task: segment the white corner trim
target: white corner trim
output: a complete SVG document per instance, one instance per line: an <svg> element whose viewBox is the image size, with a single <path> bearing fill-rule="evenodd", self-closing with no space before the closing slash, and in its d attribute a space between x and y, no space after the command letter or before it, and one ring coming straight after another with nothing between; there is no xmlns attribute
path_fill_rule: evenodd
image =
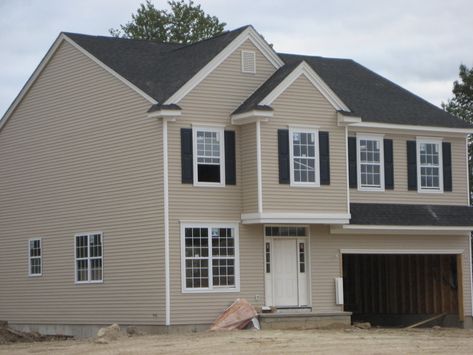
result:
<svg viewBox="0 0 473 355"><path fill-rule="evenodd" d="M272 64L277 69L278 69L285 64L263 38L258 34L254 28L250 26L239 35L195 75L170 97L163 104L176 104L181 100L204 79L226 59L247 40L250 40Z"/></svg>
<svg viewBox="0 0 473 355"><path fill-rule="evenodd" d="M470 190L470 182L469 175L470 171L469 162L469 158L468 139L468 135L465 139L465 158L466 162L465 163L466 169L467 195L467 201L466 205L470 205L471 201ZM473 283L473 273L472 275L472 285ZM472 294L472 300L473 298L473 292Z"/></svg>
<svg viewBox="0 0 473 355"><path fill-rule="evenodd" d="M461 249L340 249L340 254L443 254L463 254L465 250Z"/></svg>
<svg viewBox="0 0 473 355"><path fill-rule="evenodd" d="M256 141L257 175L257 184L258 206L258 213L263 213L263 202L262 179L262 172L261 149L261 122L257 120L256 125Z"/></svg>
<svg viewBox="0 0 473 355"><path fill-rule="evenodd" d="M396 124L383 123L371 122L360 122L358 123L354 123L349 125L350 127L359 128L357 127L364 128L387 129L400 130L414 131L425 132L437 132L445 134L451 133L452 134L466 134L473 133L473 128L451 128L445 127L423 126L414 125Z"/></svg>
<svg viewBox="0 0 473 355"><path fill-rule="evenodd" d="M345 155L346 173L345 177L346 181L346 187L347 213L350 213L350 195L349 174L349 165L348 144L348 128L349 127L345 126Z"/></svg>
<svg viewBox="0 0 473 355"><path fill-rule="evenodd" d="M233 115L231 115L231 121L233 125L242 125L250 123L254 123L258 121L262 121L266 122L270 120L273 116L273 111L252 110L250 111Z"/></svg>
<svg viewBox="0 0 473 355"><path fill-rule="evenodd" d="M148 118L171 118L174 122L177 118L178 117L182 115L182 114L181 110L169 110L163 109L165 110L160 110L149 113L147 115Z"/></svg>
<svg viewBox="0 0 473 355"><path fill-rule="evenodd" d="M164 213L164 238L165 270L165 325L167 326L171 325L171 318L170 286L170 266L169 233L169 198L168 175L168 120L164 119L162 120L163 160L163 181L164 207L163 205Z"/></svg>
<svg viewBox="0 0 473 355"><path fill-rule="evenodd" d="M303 75L312 83L315 88L319 90L322 94L336 110L350 111L348 107L343 102L309 65L304 60L275 88L258 104L270 106L296 79Z"/></svg>
<svg viewBox="0 0 473 355"><path fill-rule="evenodd" d="M349 213L308 213L276 212L266 212L261 213L247 213L241 215L242 224L286 224L284 223L291 224L344 224L349 223L351 216Z"/></svg>
<svg viewBox="0 0 473 355"><path fill-rule="evenodd" d="M155 99L150 96L115 71L98 59L75 42L64 34L64 39L83 54L100 66L102 68L111 74L140 95L150 102L150 103L154 104L159 103Z"/></svg>

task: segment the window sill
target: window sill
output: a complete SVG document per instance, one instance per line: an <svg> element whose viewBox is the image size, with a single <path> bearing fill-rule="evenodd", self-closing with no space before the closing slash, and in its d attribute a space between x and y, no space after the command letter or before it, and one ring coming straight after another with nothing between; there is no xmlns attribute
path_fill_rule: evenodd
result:
<svg viewBox="0 0 473 355"><path fill-rule="evenodd" d="M290 185L290 187L295 187L310 188L319 187L321 186L320 183L299 183L291 182Z"/></svg>
<svg viewBox="0 0 473 355"><path fill-rule="evenodd" d="M363 187L361 186L357 188L358 191L363 192L385 192L385 188L383 187Z"/></svg>
<svg viewBox="0 0 473 355"><path fill-rule="evenodd" d="M27 276L31 278L42 277L43 276L42 273L40 274L30 274Z"/></svg>
<svg viewBox="0 0 473 355"><path fill-rule="evenodd" d="M240 292L240 287L235 287L237 288L218 288L210 289L206 288L198 289L182 289L182 293L185 294L198 294L219 293L233 293Z"/></svg>
<svg viewBox="0 0 473 355"><path fill-rule="evenodd" d="M198 182L194 182L193 185L195 187L224 187L227 186L223 183L212 183Z"/></svg>
<svg viewBox="0 0 473 355"><path fill-rule="evenodd" d="M100 281L75 281L76 286L77 285L92 284L102 284L105 282L102 280Z"/></svg>
<svg viewBox="0 0 473 355"><path fill-rule="evenodd" d="M440 189L438 190L430 190L422 189L418 189L417 192L423 194L440 194L444 193L444 191Z"/></svg>

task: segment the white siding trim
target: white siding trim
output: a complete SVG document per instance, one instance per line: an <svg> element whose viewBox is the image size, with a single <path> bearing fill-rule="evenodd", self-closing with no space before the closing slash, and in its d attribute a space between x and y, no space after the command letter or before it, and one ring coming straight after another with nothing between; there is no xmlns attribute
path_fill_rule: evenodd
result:
<svg viewBox="0 0 473 355"><path fill-rule="evenodd" d="M464 253L464 249L340 249L340 254L443 254L454 254L456 255Z"/></svg>
<svg viewBox="0 0 473 355"><path fill-rule="evenodd" d="M473 128L451 128L445 127L423 126L414 125L396 124L385 123L369 122L362 122L358 123L353 123L349 125L350 127L373 128L387 129L400 130L414 131L429 132L440 132L446 134L450 133L455 134L461 134L465 135L473 132Z"/></svg>
<svg viewBox="0 0 473 355"><path fill-rule="evenodd" d="M257 183L258 205L258 213L262 213L263 211L263 201L262 178L262 172L261 149L261 124L260 120L256 120L256 140L257 168Z"/></svg>
<svg viewBox="0 0 473 355"><path fill-rule="evenodd" d="M197 222L193 223L193 222L184 223L180 222L181 270L181 291L183 294L194 293L231 293L240 292L240 265L239 242L239 223L217 222L207 223ZM235 262L234 264L235 272L235 287L206 289L188 289L186 286L186 267L185 263L186 259L185 252L185 228L231 228L234 230L235 246L234 244L235 252L234 258ZM209 283L212 277L211 268L209 262ZM209 249L211 250L212 246L209 242Z"/></svg>
<svg viewBox="0 0 473 355"><path fill-rule="evenodd" d="M470 198L471 200L470 191L470 185L469 172L470 174L469 159L468 140L468 136L466 136L465 143L465 148L466 152L465 156L466 162L466 175L467 199L467 205L470 205ZM472 293L472 298L473 296L473 291Z"/></svg>
<svg viewBox="0 0 473 355"><path fill-rule="evenodd" d="M226 59L247 40L251 41L271 63L277 70L285 64L276 53L258 33L254 28L250 26L239 35L206 65L193 77L187 82L169 98L163 103L165 104L178 103L203 80Z"/></svg>
<svg viewBox="0 0 473 355"><path fill-rule="evenodd" d="M348 147L348 128L349 127L345 126L345 154L346 174L346 191L347 209L347 213L350 213L350 195L349 176L349 166Z"/></svg>
<svg viewBox="0 0 473 355"><path fill-rule="evenodd" d="M464 235L464 233L473 230L473 226L463 226L459 227L453 226L452 227L446 226L408 226L386 225L351 225L347 224L345 225L339 225L331 226L330 231L331 234L349 234L358 235L362 234L369 235L381 235L385 234L396 235L404 235L408 232L412 234L421 235L445 235L446 231L450 235Z"/></svg>
<svg viewBox="0 0 473 355"><path fill-rule="evenodd" d="M168 120L164 117L162 121L163 137L163 179L164 211L164 242L165 264L165 325L167 326L171 325L171 317L170 286L170 254L169 247L169 199L168 176Z"/></svg>
<svg viewBox="0 0 473 355"><path fill-rule="evenodd" d="M467 238L469 242L468 246L469 246L469 269L470 287L470 295L472 304L473 306L473 279L472 260L472 237L471 233L472 232L468 233ZM471 316L473 313L473 311L471 315L470 313Z"/></svg>
<svg viewBox="0 0 473 355"><path fill-rule="evenodd" d="M275 88L258 104L269 106L297 79L302 75L303 75L312 83L315 88L319 90L322 94L336 110L350 111L348 107L343 102L309 65L304 60Z"/></svg>
<svg viewBox="0 0 473 355"><path fill-rule="evenodd" d="M350 214L342 213L311 213L277 212L269 212L265 213L249 213L241 215L242 224L283 224L285 223L290 224L294 223L299 224L342 224L349 223L350 218Z"/></svg>

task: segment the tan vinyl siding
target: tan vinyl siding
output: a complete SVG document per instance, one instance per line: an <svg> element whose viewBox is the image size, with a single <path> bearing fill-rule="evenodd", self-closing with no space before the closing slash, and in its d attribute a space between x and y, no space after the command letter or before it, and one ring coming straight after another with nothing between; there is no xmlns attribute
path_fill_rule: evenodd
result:
<svg viewBox="0 0 473 355"><path fill-rule="evenodd" d="M350 201L362 203L403 203L426 204L463 205L468 204L468 192L466 158L466 151L465 138L457 136L452 137L442 136L438 133L407 134L404 132L385 133L384 139L393 139L394 182L394 189L381 192L363 191L359 191L355 188L350 188ZM416 191L408 191L407 186L407 154L406 141L411 140L415 141L417 137L441 137L443 141L451 143L452 159L452 192L436 193L419 193ZM369 130L359 131L361 133L370 133L372 132L383 133L384 132ZM351 136L355 136L355 133L350 133Z"/></svg>
<svg viewBox="0 0 473 355"><path fill-rule="evenodd" d="M0 133L0 274L0 318L15 323L49 323L70 324L113 323L164 324L164 279L162 171L162 154L161 123L157 120L146 119L146 111L151 104L69 44L64 42ZM74 233L103 231L104 247L104 283L75 285ZM41 236L43 255L43 277L28 278L27 239Z"/></svg>
<svg viewBox="0 0 473 355"><path fill-rule="evenodd" d="M241 174L242 188L242 213L252 213L257 212L258 206L257 176L256 131L256 123L244 125L240 128L241 140L240 144L241 158L241 170L244 174Z"/></svg>
<svg viewBox="0 0 473 355"><path fill-rule="evenodd" d="M169 163L170 238L171 288L171 321L172 325L183 324L211 323L220 312L238 297L244 297L253 302L258 294L262 303L264 282L262 268L263 245L261 227L240 226L241 293L226 293L182 294L181 289L180 221L215 222L239 222L242 209L242 186L249 183L248 176L242 177L242 166L254 164L249 150L239 148L243 142L254 145L251 137L242 137L242 132L253 134L251 128L234 127L230 126L230 114L276 70L251 42L247 41L231 55L178 104L182 107L182 116L174 123L169 123ZM227 125L226 129L234 129L236 133L236 150L237 184L232 186L218 187L195 187L191 184L181 184L180 128L193 125L204 124ZM241 50L254 50L256 54L256 74L241 73ZM250 208L256 201L245 192L245 204ZM242 153L246 159L251 159L242 163ZM249 186L251 194L255 187ZM261 269L261 273L254 272Z"/></svg>
<svg viewBox="0 0 473 355"><path fill-rule="evenodd" d="M386 250L390 249L399 250L437 250L441 252L448 250L464 250L463 259L463 277L464 303L465 315L469 316L472 314L469 255L470 251L469 242L469 236L447 235L443 236L437 235L340 235L329 234L329 226L318 226L312 225L310 245L311 251L312 302L313 312L325 312L340 311L342 307L335 304L335 296L334 277L341 277L341 258L340 249L379 249Z"/></svg>
<svg viewBox="0 0 473 355"><path fill-rule="evenodd" d="M270 122L261 124L262 138L263 211L268 212L274 211L323 213L332 212L347 213L347 206L345 129L337 126L336 111L315 87L309 81L306 77L301 76L284 92L276 99L272 106L274 110L274 116ZM297 125L318 126L319 131L329 131L330 151L330 174L331 180L330 185L323 185L319 187L304 187L279 184L277 129L287 129L290 124Z"/></svg>

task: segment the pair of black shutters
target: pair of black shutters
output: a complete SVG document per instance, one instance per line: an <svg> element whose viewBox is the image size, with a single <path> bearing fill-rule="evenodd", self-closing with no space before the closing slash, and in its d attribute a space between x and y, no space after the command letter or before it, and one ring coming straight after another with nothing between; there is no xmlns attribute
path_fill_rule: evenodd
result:
<svg viewBox="0 0 473 355"><path fill-rule="evenodd" d="M417 191L417 164L416 141L407 141L407 161L408 183L408 190L413 190ZM384 157L385 189L394 189L393 147L393 141L390 139L384 139ZM442 142L443 175L444 191L452 191L452 178L451 155L451 143L447 142ZM349 185L352 189L357 187L357 150L356 137L348 137L349 163Z"/></svg>
<svg viewBox="0 0 473 355"><path fill-rule="evenodd" d="M181 175L182 183L193 183L193 136L191 128L181 128ZM236 171L235 148L235 131L224 131L225 164L225 185L236 185Z"/></svg>
<svg viewBox="0 0 473 355"><path fill-rule="evenodd" d="M285 129L278 129L278 145L279 167L279 184L290 184L290 160L289 137L289 130ZM329 143L329 133L321 131L319 133L319 158L320 180L320 185L330 185L330 166Z"/></svg>

